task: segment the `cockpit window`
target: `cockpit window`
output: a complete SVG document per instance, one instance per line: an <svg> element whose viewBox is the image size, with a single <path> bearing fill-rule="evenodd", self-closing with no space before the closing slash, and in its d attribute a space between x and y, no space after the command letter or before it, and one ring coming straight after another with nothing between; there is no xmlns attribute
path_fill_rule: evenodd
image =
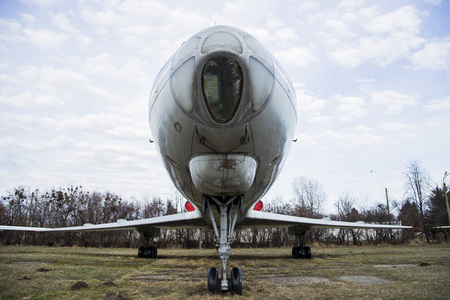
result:
<svg viewBox="0 0 450 300"><path fill-rule="evenodd" d="M233 118L241 99L243 81L241 68L237 62L234 59L220 56L211 59L207 62L203 70L202 77L202 85L204 98L207 106L212 118L219 123L224 123L228 122Z"/></svg>

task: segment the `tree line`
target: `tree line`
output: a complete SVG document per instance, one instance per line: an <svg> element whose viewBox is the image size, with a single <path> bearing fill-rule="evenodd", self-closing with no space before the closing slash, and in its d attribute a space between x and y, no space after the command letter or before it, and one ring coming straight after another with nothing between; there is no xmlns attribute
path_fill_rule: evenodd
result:
<svg viewBox="0 0 450 300"><path fill-rule="evenodd" d="M80 226L87 223L95 224L116 222L121 219L132 220L175 214L184 211L184 198L178 193L166 200L157 195L140 200L134 199L126 200L111 192L86 192L80 185L43 192L22 187L15 188L0 198L0 225L43 227L57 227ZM354 244L405 243L419 235L429 241L434 238L432 234L432 227L449 224L445 201L444 189L436 185L431 189L425 173L418 162L411 162L405 175L407 191L404 201L394 201L367 207L349 193L342 194L335 204L335 213L329 216L334 220L354 222L363 221L367 223L402 224L414 226L414 230L314 229L310 234L310 241L314 243L337 244L345 245ZM138 247L140 243L138 234L134 230L124 231L79 232L53 232L43 233L8 231L0 232L0 243L5 244L14 244L103 247ZM286 202L280 196L266 202L264 211L288 215L317 218L326 217L322 211L327 196L318 180L299 176L292 183L293 198ZM287 247L295 244L295 237L289 235L286 229L273 228L269 229L245 229L236 231L233 238L234 247ZM162 230L161 236L154 240L159 247L181 247L188 248L199 247L212 248L214 233L206 230L188 229Z"/></svg>

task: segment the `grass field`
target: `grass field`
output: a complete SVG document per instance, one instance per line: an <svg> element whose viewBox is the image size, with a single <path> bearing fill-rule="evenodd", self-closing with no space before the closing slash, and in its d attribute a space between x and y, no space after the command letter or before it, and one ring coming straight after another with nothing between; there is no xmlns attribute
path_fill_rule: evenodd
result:
<svg viewBox="0 0 450 300"><path fill-rule="evenodd" d="M450 299L450 243L425 246L391 246L317 247L313 248L313 260L295 260L291 258L291 249L233 249L230 260L230 266L238 266L242 269L243 283L243 296L233 296L229 293L212 295L207 292L207 268L220 266L220 261L215 250L158 249L159 259L137 259L137 249L56 248L23 246L0 246L0 299L106 299L186 299L223 298L274 299ZM79 281L86 283L87 287L76 289L71 288Z"/></svg>

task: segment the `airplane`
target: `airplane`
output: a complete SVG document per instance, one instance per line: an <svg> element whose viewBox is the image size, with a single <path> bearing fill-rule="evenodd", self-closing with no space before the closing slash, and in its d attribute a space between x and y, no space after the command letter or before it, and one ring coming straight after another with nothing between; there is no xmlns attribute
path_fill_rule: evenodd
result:
<svg viewBox="0 0 450 300"><path fill-rule="evenodd" d="M173 55L158 74L151 89L149 100L149 123L154 144L173 183L187 200L184 213L131 221L123 220L106 224L85 224L81 226L61 228L51 228L0 226L0 230L16 230L42 232L75 231L136 230L143 245L138 248L138 258L157 258L157 248L150 242L160 235L161 229L186 228L200 228L212 230L215 234L215 244L222 263L220 271L216 268L209 268L207 288L210 292L229 291L235 294L242 294L242 277L240 268L234 266L228 273L228 263L233 232L237 229L250 228L287 228L289 233L298 237L299 244L292 247L292 258L312 258L311 250L307 243L309 233L314 228L406 229L412 227L404 226L335 221L292 216L263 212L262 198L273 184L285 163L292 143L297 121L296 98L293 84L280 64L255 37L237 28L221 25L207 28L193 35Z"/></svg>

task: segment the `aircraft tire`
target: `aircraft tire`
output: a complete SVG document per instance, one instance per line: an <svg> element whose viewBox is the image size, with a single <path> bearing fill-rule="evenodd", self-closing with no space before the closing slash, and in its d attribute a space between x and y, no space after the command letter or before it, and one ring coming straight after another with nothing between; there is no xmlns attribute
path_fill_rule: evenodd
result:
<svg viewBox="0 0 450 300"><path fill-rule="evenodd" d="M209 268L208 271L208 291L214 294L218 293L220 289L220 286L219 273L217 268Z"/></svg>
<svg viewBox="0 0 450 300"><path fill-rule="evenodd" d="M157 248L158 247L154 246L149 247L151 248L151 258L152 258L156 259L157 257Z"/></svg>
<svg viewBox="0 0 450 300"><path fill-rule="evenodd" d="M231 270L229 286L231 291L233 294L242 295L242 284L241 269L237 267L233 267Z"/></svg>
<svg viewBox="0 0 450 300"><path fill-rule="evenodd" d="M140 246L138 249L138 258L144 258L145 256L144 257L145 252L145 248L144 246Z"/></svg>
<svg viewBox="0 0 450 300"><path fill-rule="evenodd" d="M304 248L305 258L307 259L311 259L312 254L311 253L311 248L309 246L305 246Z"/></svg>
<svg viewBox="0 0 450 300"><path fill-rule="evenodd" d="M298 246L293 246L292 251L292 256L294 259L298 259L300 257L298 257L299 255Z"/></svg>

